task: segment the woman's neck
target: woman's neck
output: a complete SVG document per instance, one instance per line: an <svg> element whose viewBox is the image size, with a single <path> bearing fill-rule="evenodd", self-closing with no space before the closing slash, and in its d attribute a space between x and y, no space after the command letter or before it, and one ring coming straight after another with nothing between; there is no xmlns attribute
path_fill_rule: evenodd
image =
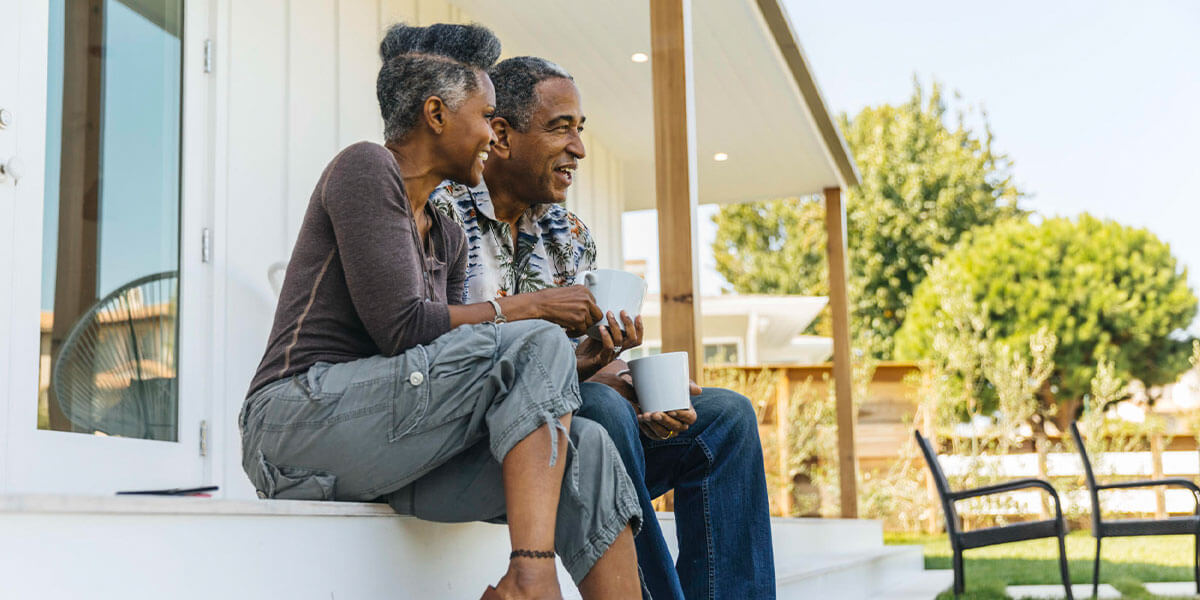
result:
<svg viewBox="0 0 1200 600"><path fill-rule="evenodd" d="M408 198L413 215L422 214L428 201L430 195L442 180L440 176L434 173L433 162L426 149L419 144L393 143L384 145L390 150L397 162Z"/></svg>

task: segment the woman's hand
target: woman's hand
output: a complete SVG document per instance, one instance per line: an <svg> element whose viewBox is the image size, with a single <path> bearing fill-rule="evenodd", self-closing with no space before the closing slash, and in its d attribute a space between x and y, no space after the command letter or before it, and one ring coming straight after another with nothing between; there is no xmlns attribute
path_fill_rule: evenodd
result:
<svg viewBox="0 0 1200 600"><path fill-rule="evenodd" d="M603 318L603 314L591 293L586 287L579 285L547 289L508 297L503 300L527 303L534 317L552 322L564 328L570 337L577 337L584 334L589 327Z"/></svg>

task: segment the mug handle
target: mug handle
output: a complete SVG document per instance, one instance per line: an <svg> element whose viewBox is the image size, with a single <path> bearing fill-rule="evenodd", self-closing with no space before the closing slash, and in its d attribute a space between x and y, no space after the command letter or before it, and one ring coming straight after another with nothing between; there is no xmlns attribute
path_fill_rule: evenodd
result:
<svg viewBox="0 0 1200 600"><path fill-rule="evenodd" d="M583 273L582 272L581 276L583 280L583 286L590 288L594 288L597 282L597 279L593 271L587 271Z"/></svg>
<svg viewBox="0 0 1200 600"><path fill-rule="evenodd" d="M631 370L627 369L625 369L616 373L617 378L618 377L622 377L623 376L631 373Z"/></svg>

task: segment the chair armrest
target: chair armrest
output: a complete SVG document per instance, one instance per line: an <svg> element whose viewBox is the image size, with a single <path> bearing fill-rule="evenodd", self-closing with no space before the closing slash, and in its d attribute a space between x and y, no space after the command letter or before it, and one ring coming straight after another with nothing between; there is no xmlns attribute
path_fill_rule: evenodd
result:
<svg viewBox="0 0 1200 600"><path fill-rule="evenodd" d="M1098 490L1154 487L1159 486L1179 487L1187 489L1193 493L1198 503L1200 503L1200 486L1190 480L1182 478L1164 478L1166 479L1131 481L1105 484L1096 486Z"/></svg>
<svg viewBox="0 0 1200 600"><path fill-rule="evenodd" d="M954 492L949 495L953 501L1031 488L1041 488L1048 492L1058 504L1058 496L1056 490L1048 483L1040 479L1032 478L1025 478L998 484Z"/></svg>

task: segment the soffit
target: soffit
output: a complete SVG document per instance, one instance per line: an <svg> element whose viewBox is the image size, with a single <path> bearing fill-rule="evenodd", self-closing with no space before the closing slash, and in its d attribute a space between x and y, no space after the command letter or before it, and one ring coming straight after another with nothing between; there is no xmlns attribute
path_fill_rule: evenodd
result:
<svg viewBox="0 0 1200 600"><path fill-rule="evenodd" d="M796 82L754 0L693 0L693 39L699 192L700 203L726 203L811 194L829 187L845 187L848 178L838 172L830 153L844 152L844 147L828 147ZM473 19L492 28L504 43L504 56L537 55L556 61L572 72L581 91L590 133L623 161L626 211L654 207L654 149L650 63L633 63L630 58L634 52L650 53L648 0L608 0L604 2L562 2L558 0L528 0L502 3L489 0L455 0ZM728 161L713 161L716 152L728 153ZM816 113L826 118L823 104Z"/></svg>

